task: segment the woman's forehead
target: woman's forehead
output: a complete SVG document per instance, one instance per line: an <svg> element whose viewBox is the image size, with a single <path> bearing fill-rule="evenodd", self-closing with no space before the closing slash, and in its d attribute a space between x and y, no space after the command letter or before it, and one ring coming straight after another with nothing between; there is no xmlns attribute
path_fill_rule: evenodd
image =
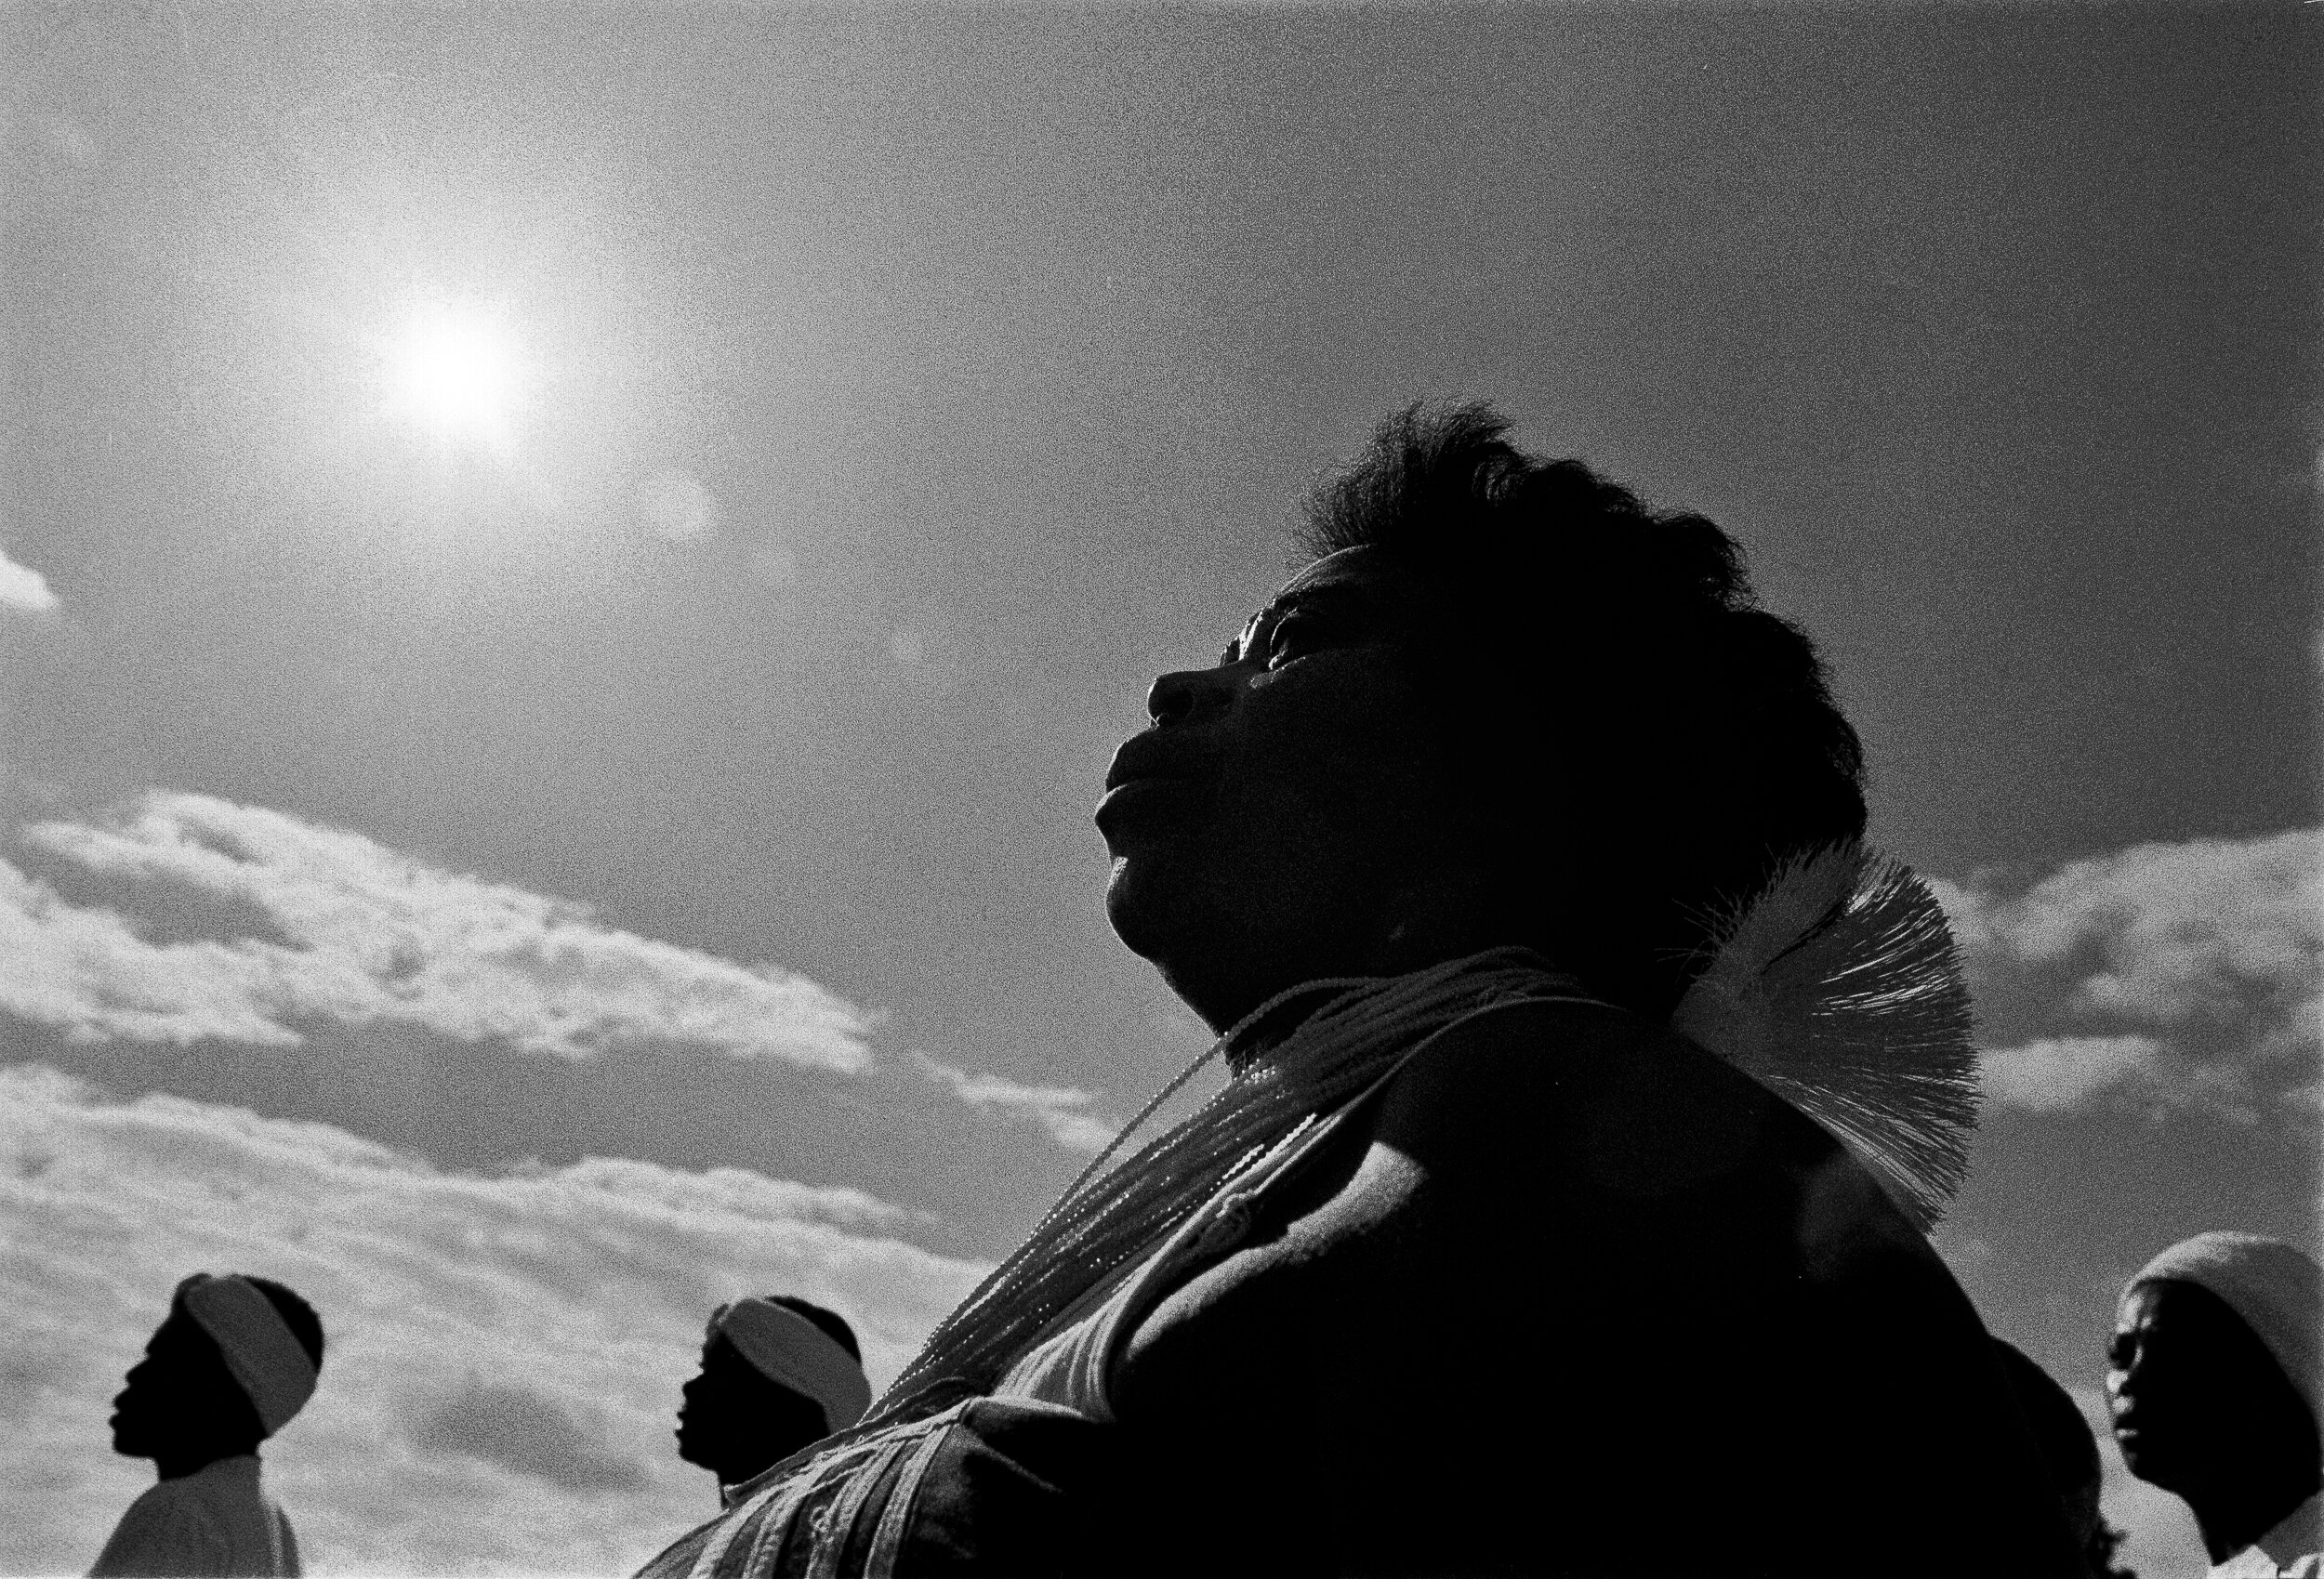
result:
<svg viewBox="0 0 2324 1579"><path fill-rule="evenodd" d="M1294 574L1275 595L1275 601L1314 586L1372 580L1380 573L1381 569L1376 550L1367 546L1359 545L1339 550L1315 559Z"/></svg>
<svg viewBox="0 0 2324 1579"><path fill-rule="evenodd" d="M193 1345L197 1335L205 1336L190 1315L179 1309L173 1309L154 1330L147 1345L147 1353L166 1354L183 1351Z"/></svg>
<svg viewBox="0 0 2324 1579"><path fill-rule="evenodd" d="M1377 585L1383 571L1376 551L1363 545L1336 551L1311 562L1290 577L1246 624L1245 629L1309 596L1352 591Z"/></svg>
<svg viewBox="0 0 2324 1579"><path fill-rule="evenodd" d="M2162 1286L2161 1283L2150 1281L2137 1284L2126 1291L2118 1304L2117 1325L2119 1330L2129 1330L2150 1321Z"/></svg>
<svg viewBox="0 0 2324 1579"><path fill-rule="evenodd" d="M2175 1329L2192 1324L2200 1325L2223 1317L2241 1324L2233 1309L2208 1288L2192 1281L2174 1278L2157 1278L2140 1283L2128 1292L2119 1307L2119 1327L2166 1325Z"/></svg>
<svg viewBox="0 0 2324 1579"><path fill-rule="evenodd" d="M1380 569L1376 552L1364 546L1355 546L1318 559L1298 572L1243 624L1221 660L1227 662L1238 648L1247 645L1261 626L1298 605L1341 601L1361 602L1381 583Z"/></svg>

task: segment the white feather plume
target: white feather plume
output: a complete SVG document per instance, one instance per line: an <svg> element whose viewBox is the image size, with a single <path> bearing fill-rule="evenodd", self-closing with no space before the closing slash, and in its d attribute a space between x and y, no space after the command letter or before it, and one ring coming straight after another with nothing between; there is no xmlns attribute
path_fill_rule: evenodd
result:
<svg viewBox="0 0 2324 1579"><path fill-rule="evenodd" d="M1807 852L1784 862L1760 894L1714 919L1710 965L1691 985L1671 1019L1675 1029L1757 1078L1832 1131L1865 1163L1920 1228L1932 1227L1964 1180L1977 1100L1970 997L1945 916L1930 889L1901 862L1850 842Z"/></svg>

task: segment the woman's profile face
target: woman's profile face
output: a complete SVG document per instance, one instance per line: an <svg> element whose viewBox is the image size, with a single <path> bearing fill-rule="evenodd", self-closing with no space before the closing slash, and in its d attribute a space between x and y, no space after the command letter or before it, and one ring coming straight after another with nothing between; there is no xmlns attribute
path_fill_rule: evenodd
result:
<svg viewBox="0 0 2324 1579"><path fill-rule="evenodd" d="M1414 968L1446 928L1440 920L1474 884L1455 851L1450 788L1423 707L1395 641L1410 625L1410 603L1370 550L1355 548L1315 561L1291 579L1244 627L1211 667L1163 675L1150 691L1151 726L1117 750L1095 819L1112 854L1108 914L1122 941L1155 964L1198 1013L1221 1029L1276 990L1314 977Z"/></svg>
<svg viewBox="0 0 2324 1579"><path fill-rule="evenodd" d="M712 1472L726 1485L747 1480L782 1458L829 1433L823 1406L771 1381L746 1361L714 1323L706 1330L698 1372L683 1386L675 1435L680 1458Z"/></svg>
<svg viewBox="0 0 2324 1579"><path fill-rule="evenodd" d="M216 1346L182 1311L173 1310L147 1345L144 1356L127 1372L111 1420L115 1452L132 1457L151 1457L170 1452L184 1441L206 1437L222 1426L242 1426L249 1406L219 1358Z"/></svg>
<svg viewBox="0 0 2324 1579"><path fill-rule="evenodd" d="M2178 1492L2211 1484L2243 1458L2280 1454L2288 1462L2313 1464L2317 1454L2316 1428L2300 1398L2265 1346L2224 1300L2201 1285L2166 1278L2139 1286L2123 1301L2108 1349L2106 1386L2114 1435L2133 1475Z"/></svg>

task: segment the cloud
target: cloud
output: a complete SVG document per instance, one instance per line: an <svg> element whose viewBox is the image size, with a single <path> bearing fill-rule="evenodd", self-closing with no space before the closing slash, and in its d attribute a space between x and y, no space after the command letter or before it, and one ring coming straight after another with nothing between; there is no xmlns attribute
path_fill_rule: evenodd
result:
<svg viewBox="0 0 2324 1579"><path fill-rule="evenodd" d="M2285 1006L2315 995L2324 944L2324 873L2318 830L2303 830L2247 842L2215 839L2137 846L2115 854L2071 862L2014 900L1975 888L1951 889L1954 915L1967 947L2044 967L2095 956L2077 989L2078 1007L2165 1024L2261 1002Z"/></svg>
<svg viewBox="0 0 2324 1579"><path fill-rule="evenodd" d="M1981 1081L1987 1098L2037 1112L2067 1112L2084 1105L2098 1093L2155 1075L2162 1064L2164 1048L2150 1036L2132 1035L2043 1038L2020 1046L1985 1052L1981 1059Z"/></svg>
<svg viewBox="0 0 2324 1579"><path fill-rule="evenodd" d="M0 1465L16 1494L0 1537L0 1572L80 1572L151 1471L110 1454L104 1427L111 1398L185 1271L239 1270L283 1279L317 1305L329 1335L321 1390L267 1452L268 1474L318 1572L626 1572L716 1507L710 1478L677 1461L668 1432L710 1309L745 1292L791 1291L841 1311L856 1328L876 1386L892 1378L932 1325L987 1270L924 1250L881 1229L908 1217L860 1192L819 1190L730 1169L698 1175L621 1159L484 1177L447 1172L342 1130L155 1095L125 1101L50 1070L0 1069L0 1418L8 1422Z"/></svg>
<svg viewBox="0 0 2324 1579"><path fill-rule="evenodd" d="M850 1072L868 1067L867 1016L806 979L610 928L579 903L438 869L355 834L204 796L152 791L126 817L108 822L48 822L25 828L24 844L94 878L127 887L145 906L143 915L70 903L50 885L0 861L0 1011L65 1028L76 1038L180 1043L219 1038L270 1046L297 1045L299 1019L416 1025L461 1041L501 1040L524 1051L577 1059L617 1047L685 1046ZM226 935L161 940L155 915L205 901Z"/></svg>
<svg viewBox="0 0 2324 1579"><path fill-rule="evenodd" d="M1981 996L2038 1001L2050 1023L2024 1042L1986 1055L1987 1088L1998 1101L2040 1112L2072 1112L2116 1091L2243 1118L2258 1087L2279 1087L2315 1055L2324 998L2324 861L2317 830L2300 830L2265 837L2147 844L2068 863L2016 893L1990 873L1964 884L1935 882Z"/></svg>
<svg viewBox="0 0 2324 1579"><path fill-rule="evenodd" d="M49 613L59 608L60 602L40 572L9 558L5 552L0 552L0 607L33 614Z"/></svg>
<svg viewBox="0 0 2324 1579"><path fill-rule="evenodd" d="M461 1454L577 1493L639 1491L651 1482L644 1467L636 1459L611 1450L605 1443L603 1427L584 1423L569 1402L521 1385L493 1385L471 1375L457 1390L417 1412L407 1436L420 1449Z"/></svg>
<svg viewBox="0 0 2324 1579"><path fill-rule="evenodd" d="M969 1106L1020 1115L1037 1123L1060 1147L1093 1155L1103 1150L1118 1128L1088 1112L1095 1094L1076 1088L1028 1086L986 1074L974 1074L916 1052L915 1059L931 1077Z"/></svg>

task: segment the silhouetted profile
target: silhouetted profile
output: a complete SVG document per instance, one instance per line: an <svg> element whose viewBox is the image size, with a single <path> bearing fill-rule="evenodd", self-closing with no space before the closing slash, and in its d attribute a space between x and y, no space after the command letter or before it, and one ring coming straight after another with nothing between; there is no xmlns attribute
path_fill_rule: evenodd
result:
<svg viewBox="0 0 2324 1579"><path fill-rule="evenodd" d="M717 1309L707 1324L698 1373L685 1385L676 1434L681 1458L714 1473L724 1489L749 1480L778 1461L860 1418L871 1399L856 1338L843 1317L794 1296L746 1298Z"/></svg>
<svg viewBox="0 0 2324 1579"><path fill-rule="evenodd" d="M2324 1324L2324 1273L2311 1257L2283 1241L2225 1230L2197 1235L2165 1250L2132 1279L2123 1294L2108 1351L2106 1383L2115 1438L2132 1473L2186 1500L2218 1575L2240 1579L2309 1578L2324 1571L2324 1519L2318 1514L2324 1466L2318 1428L2319 1326Z"/></svg>
<svg viewBox="0 0 2324 1579"><path fill-rule="evenodd" d="M112 1421L115 1452L155 1461L160 1481L132 1503L95 1563L91 1576L298 1575L299 1557L291 1524L262 1488L258 1447L301 1409L314 1390L324 1349L321 1323L310 1307L288 1287L265 1278L196 1273L178 1284L166 1317L125 1377Z"/></svg>
<svg viewBox="0 0 2324 1579"><path fill-rule="evenodd" d="M665 1551L649 1574L991 1573L2075 1575L2067 1525L1980 1321L1921 1233L1961 1178L1974 1096L1966 996L1940 910L1908 872L1865 850L1859 751L1804 635L1752 604L1736 546L1701 517L1656 515L1578 463L1523 455L1487 409L1406 412L1310 504L1309 563L1205 666L1162 676L1149 694L1150 726L1117 751L1095 820L1112 853L1112 925L1217 1032L1229 1080L1197 1112L1106 1172L1103 1156L930 1341L860 1425L746 1487L727 1513Z"/></svg>
<svg viewBox="0 0 2324 1579"><path fill-rule="evenodd" d="M2095 1435L2070 1394L2056 1379L2016 1347L1997 1337L1994 1348L2065 1510L2090 1579L2133 1579L2111 1560L2123 1536L2106 1523L2101 1509L2102 1466Z"/></svg>

